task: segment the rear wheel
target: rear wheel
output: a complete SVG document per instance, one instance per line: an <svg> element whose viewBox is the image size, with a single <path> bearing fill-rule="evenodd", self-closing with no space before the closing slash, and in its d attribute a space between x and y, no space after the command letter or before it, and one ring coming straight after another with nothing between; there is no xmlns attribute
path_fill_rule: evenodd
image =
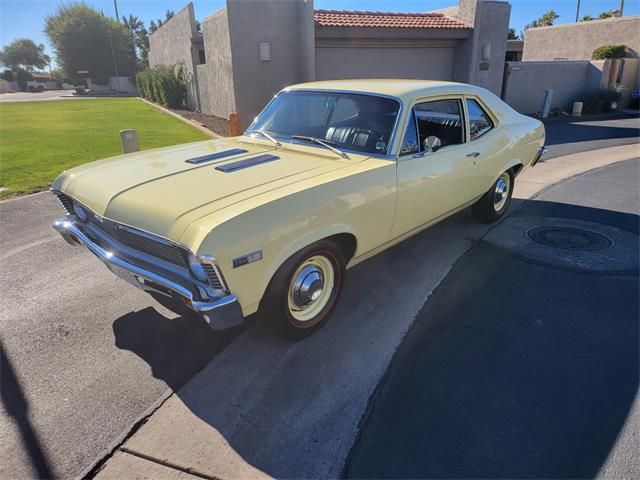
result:
<svg viewBox="0 0 640 480"><path fill-rule="evenodd" d="M301 338L309 335L320 329L328 320L334 310L341 292L345 267L344 255L340 247L330 241L323 240L305 248L288 259L275 274L261 306L262 316L275 319L281 332L287 337Z"/></svg>
<svg viewBox="0 0 640 480"><path fill-rule="evenodd" d="M509 205L512 196L514 184L514 176L512 171L508 170L500 175L496 181L488 191L472 207L472 212L479 221L486 223L493 223L503 216Z"/></svg>

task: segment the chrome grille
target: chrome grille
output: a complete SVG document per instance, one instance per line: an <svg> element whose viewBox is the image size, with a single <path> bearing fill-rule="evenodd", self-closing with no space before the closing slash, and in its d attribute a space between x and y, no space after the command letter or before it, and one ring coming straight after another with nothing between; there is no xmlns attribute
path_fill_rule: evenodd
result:
<svg viewBox="0 0 640 480"><path fill-rule="evenodd" d="M190 272L186 256L181 248L161 238L156 238L151 234L139 231L102 217L90 211L87 222L115 239L123 245L130 248L165 261L173 264ZM211 285L216 289L224 290L224 286L213 265L208 263L201 263ZM74 214L73 199L67 195L59 193L58 198L68 214Z"/></svg>
<svg viewBox="0 0 640 480"><path fill-rule="evenodd" d="M160 242L116 226L114 232L117 239L124 245L156 257L182 267L187 267L185 260L180 250L177 246Z"/></svg>
<svg viewBox="0 0 640 480"><path fill-rule="evenodd" d="M224 290L224 288L221 281L218 276L213 266L207 263L202 264L204 270L208 277L212 286L216 289Z"/></svg>
<svg viewBox="0 0 640 480"><path fill-rule="evenodd" d="M70 197L64 194L57 194L57 197L60 202L65 210L67 214L72 215L70 214L74 214L73 201Z"/></svg>

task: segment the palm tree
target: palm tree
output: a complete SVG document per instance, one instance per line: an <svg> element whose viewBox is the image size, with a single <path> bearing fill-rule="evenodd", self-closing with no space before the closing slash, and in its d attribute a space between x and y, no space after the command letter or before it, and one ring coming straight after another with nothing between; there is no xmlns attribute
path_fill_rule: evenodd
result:
<svg viewBox="0 0 640 480"><path fill-rule="evenodd" d="M144 23L136 16L130 14L128 17L124 16L122 18L123 24L126 29L133 34L134 34L144 27Z"/></svg>

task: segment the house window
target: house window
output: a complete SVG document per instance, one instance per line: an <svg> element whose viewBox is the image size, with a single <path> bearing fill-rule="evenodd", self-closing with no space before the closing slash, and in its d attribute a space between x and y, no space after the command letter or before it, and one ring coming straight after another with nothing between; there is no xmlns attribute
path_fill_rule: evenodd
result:
<svg viewBox="0 0 640 480"><path fill-rule="evenodd" d="M205 64L206 62L205 50L204 49L200 49L198 52L199 58L199 64Z"/></svg>

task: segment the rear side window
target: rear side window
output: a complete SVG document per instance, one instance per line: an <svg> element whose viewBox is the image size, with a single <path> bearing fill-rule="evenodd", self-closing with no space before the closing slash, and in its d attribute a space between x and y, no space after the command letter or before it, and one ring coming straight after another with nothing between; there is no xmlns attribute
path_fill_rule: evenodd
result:
<svg viewBox="0 0 640 480"><path fill-rule="evenodd" d="M470 139L473 140L481 136L493 128L494 126L493 122L489 116L475 100L467 99L467 109L469 118L470 132Z"/></svg>
<svg viewBox="0 0 640 480"><path fill-rule="evenodd" d="M430 136L435 136L439 138L443 147L463 143L463 125L460 102L455 99L447 99L421 103L415 106L415 113L417 118L419 138L421 150L425 139Z"/></svg>

